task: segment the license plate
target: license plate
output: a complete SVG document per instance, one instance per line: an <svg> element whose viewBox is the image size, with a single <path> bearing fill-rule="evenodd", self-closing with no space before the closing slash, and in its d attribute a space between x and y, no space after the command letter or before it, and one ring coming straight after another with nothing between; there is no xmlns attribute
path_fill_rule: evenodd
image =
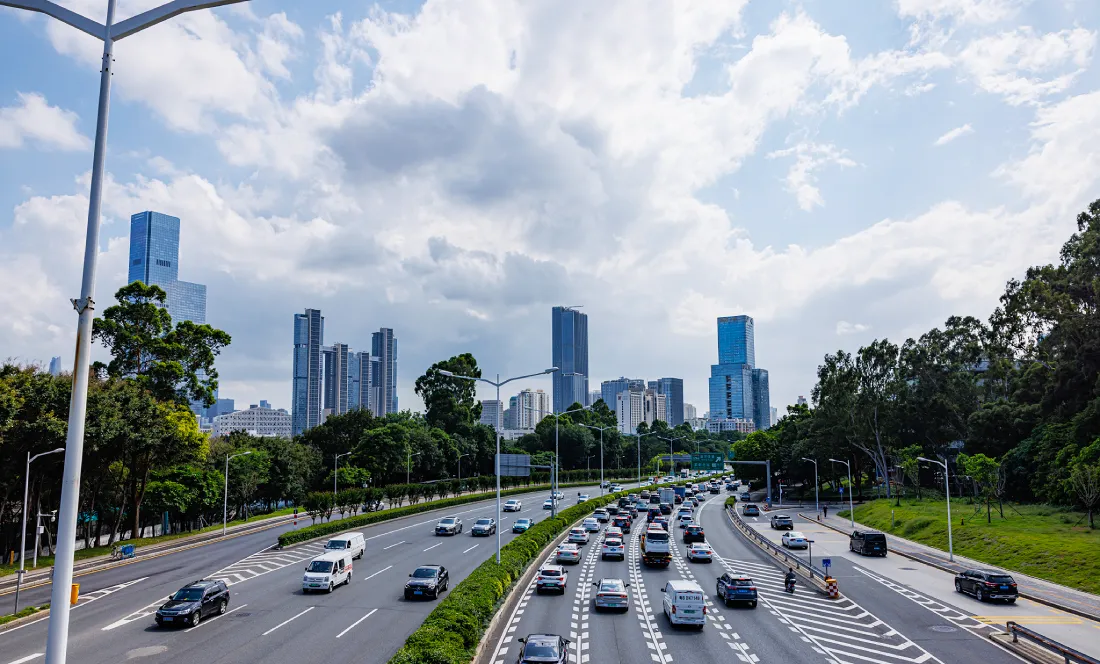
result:
<svg viewBox="0 0 1100 664"><path fill-rule="evenodd" d="M749 591L745 589L739 589L738 588L737 593L748 593Z"/></svg>
<svg viewBox="0 0 1100 664"><path fill-rule="evenodd" d="M414 591L414 595L422 595L423 593L423 592L419 590L415 590L417 591Z"/></svg>
<svg viewBox="0 0 1100 664"><path fill-rule="evenodd" d="M1009 586L1003 585L999 587L1001 588L999 589L1003 590L1007 590Z"/></svg>
<svg viewBox="0 0 1100 664"><path fill-rule="evenodd" d="M173 620L173 618L169 616L166 616L162 617L162 620L166 622L169 622Z"/></svg>
<svg viewBox="0 0 1100 664"><path fill-rule="evenodd" d="M321 584L317 583L310 583L309 586L312 587L321 587Z"/></svg>
<svg viewBox="0 0 1100 664"><path fill-rule="evenodd" d="M694 614L697 612L694 610L684 610L683 613L686 614Z"/></svg>

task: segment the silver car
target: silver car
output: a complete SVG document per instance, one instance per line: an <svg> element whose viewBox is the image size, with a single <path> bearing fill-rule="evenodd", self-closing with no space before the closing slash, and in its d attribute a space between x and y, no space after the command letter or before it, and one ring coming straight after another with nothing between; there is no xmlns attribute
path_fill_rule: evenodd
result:
<svg viewBox="0 0 1100 664"><path fill-rule="evenodd" d="M597 588L594 601L596 609L620 609L624 611L629 611L629 595L627 589L630 585L629 582L625 582L621 579L611 578L605 578L593 583Z"/></svg>

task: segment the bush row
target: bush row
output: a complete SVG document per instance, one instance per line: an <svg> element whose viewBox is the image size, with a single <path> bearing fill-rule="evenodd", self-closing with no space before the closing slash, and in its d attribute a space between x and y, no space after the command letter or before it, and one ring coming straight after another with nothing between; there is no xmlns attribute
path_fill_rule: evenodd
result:
<svg viewBox="0 0 1100 664"><path fill-rule="evenodd" d="M639 489L625 491L596 498L561 511L555 518L548 518L536 524L502 548L500 565L491 557L450 591L393 657L388 664L467 664L471 661L484 630L516 582L544 548L558 537L572 524L590 514L593 510Z"/></svg>

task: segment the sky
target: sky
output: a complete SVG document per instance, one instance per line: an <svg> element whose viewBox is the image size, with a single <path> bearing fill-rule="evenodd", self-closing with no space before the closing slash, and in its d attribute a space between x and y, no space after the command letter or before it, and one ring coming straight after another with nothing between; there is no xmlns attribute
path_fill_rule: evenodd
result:
<svg viewBox="0 0 1100 664"><path fill-rule="evenodd" d="M472 351L486 375L518 376L551 366L551 307L582 304L589 317L591 389L613 377L683 377L686 401L706 411L708 366L717 361L716 317L747 313L755 319L757 365L769 370L772 405L780 408L810 394L822 355L885 337L899 343L957 315L989 316L1009 279L1053 259L1075 228L1075 215L1100 194L1100 74L1095 62L1100 3L1083 0L469 0L354 2L343 0L256 0L178 17L116 44L96 293L101 311L125 282L130 214L150 209L182 218L180 279L208 284L208 321L234 337L217 362L223 398L290 408L292 315L312 306L326 315L326 340L369 350L371 331L392 326L399 340L399 395L403 408L420 408L412 383L432 362ZM71 366L84 241L101 56L98 40L41 15L0 7L0 133L0 358ZM107 0L63 0L59 4L102 22ZM118 20L151 8L156 0L118 0ZM544 377L510 384L504 398L523 387L551 389Z"/></svg>

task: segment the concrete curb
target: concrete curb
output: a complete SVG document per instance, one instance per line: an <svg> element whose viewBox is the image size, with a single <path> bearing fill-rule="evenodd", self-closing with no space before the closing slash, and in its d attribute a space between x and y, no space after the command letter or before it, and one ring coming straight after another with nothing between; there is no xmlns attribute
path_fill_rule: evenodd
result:
<svg viewBox="0 0 1100 664"><path fill-rule="evenodd" d="M772 549L762 544L748 532L750 528L737 516L735 512L727 507L725 513L732 526L741 533L744 537L763 551L774 561L793 568L796 574L803 579L822 595L828 596L828 590L824 581L808 574L800 559L790 560L781 559Z"/></svg>
<svg viewBox="0 0 1100 664"><path fill-rule="evenodd" d="M1100 614L1093 613L1046 598L1037 596L1029 592L1018 591L1019 596L1041 604L1067 612L1093 621L1100 622ZM945 566L897 549L888 549L893 553L914 561L954 575L957 571ZM799 513L800 517L816 522L842 534L849 534L848 532L824 521L819 521L803 513ZM905 539L892 535L891 536L903 540Z"/></svg>
<svg viewBox="0 0 1100 664"><path fill-rule="evenodd" d="M51 609L47 608L0 625L0 634L27 624L48 618Z"/></svg>

